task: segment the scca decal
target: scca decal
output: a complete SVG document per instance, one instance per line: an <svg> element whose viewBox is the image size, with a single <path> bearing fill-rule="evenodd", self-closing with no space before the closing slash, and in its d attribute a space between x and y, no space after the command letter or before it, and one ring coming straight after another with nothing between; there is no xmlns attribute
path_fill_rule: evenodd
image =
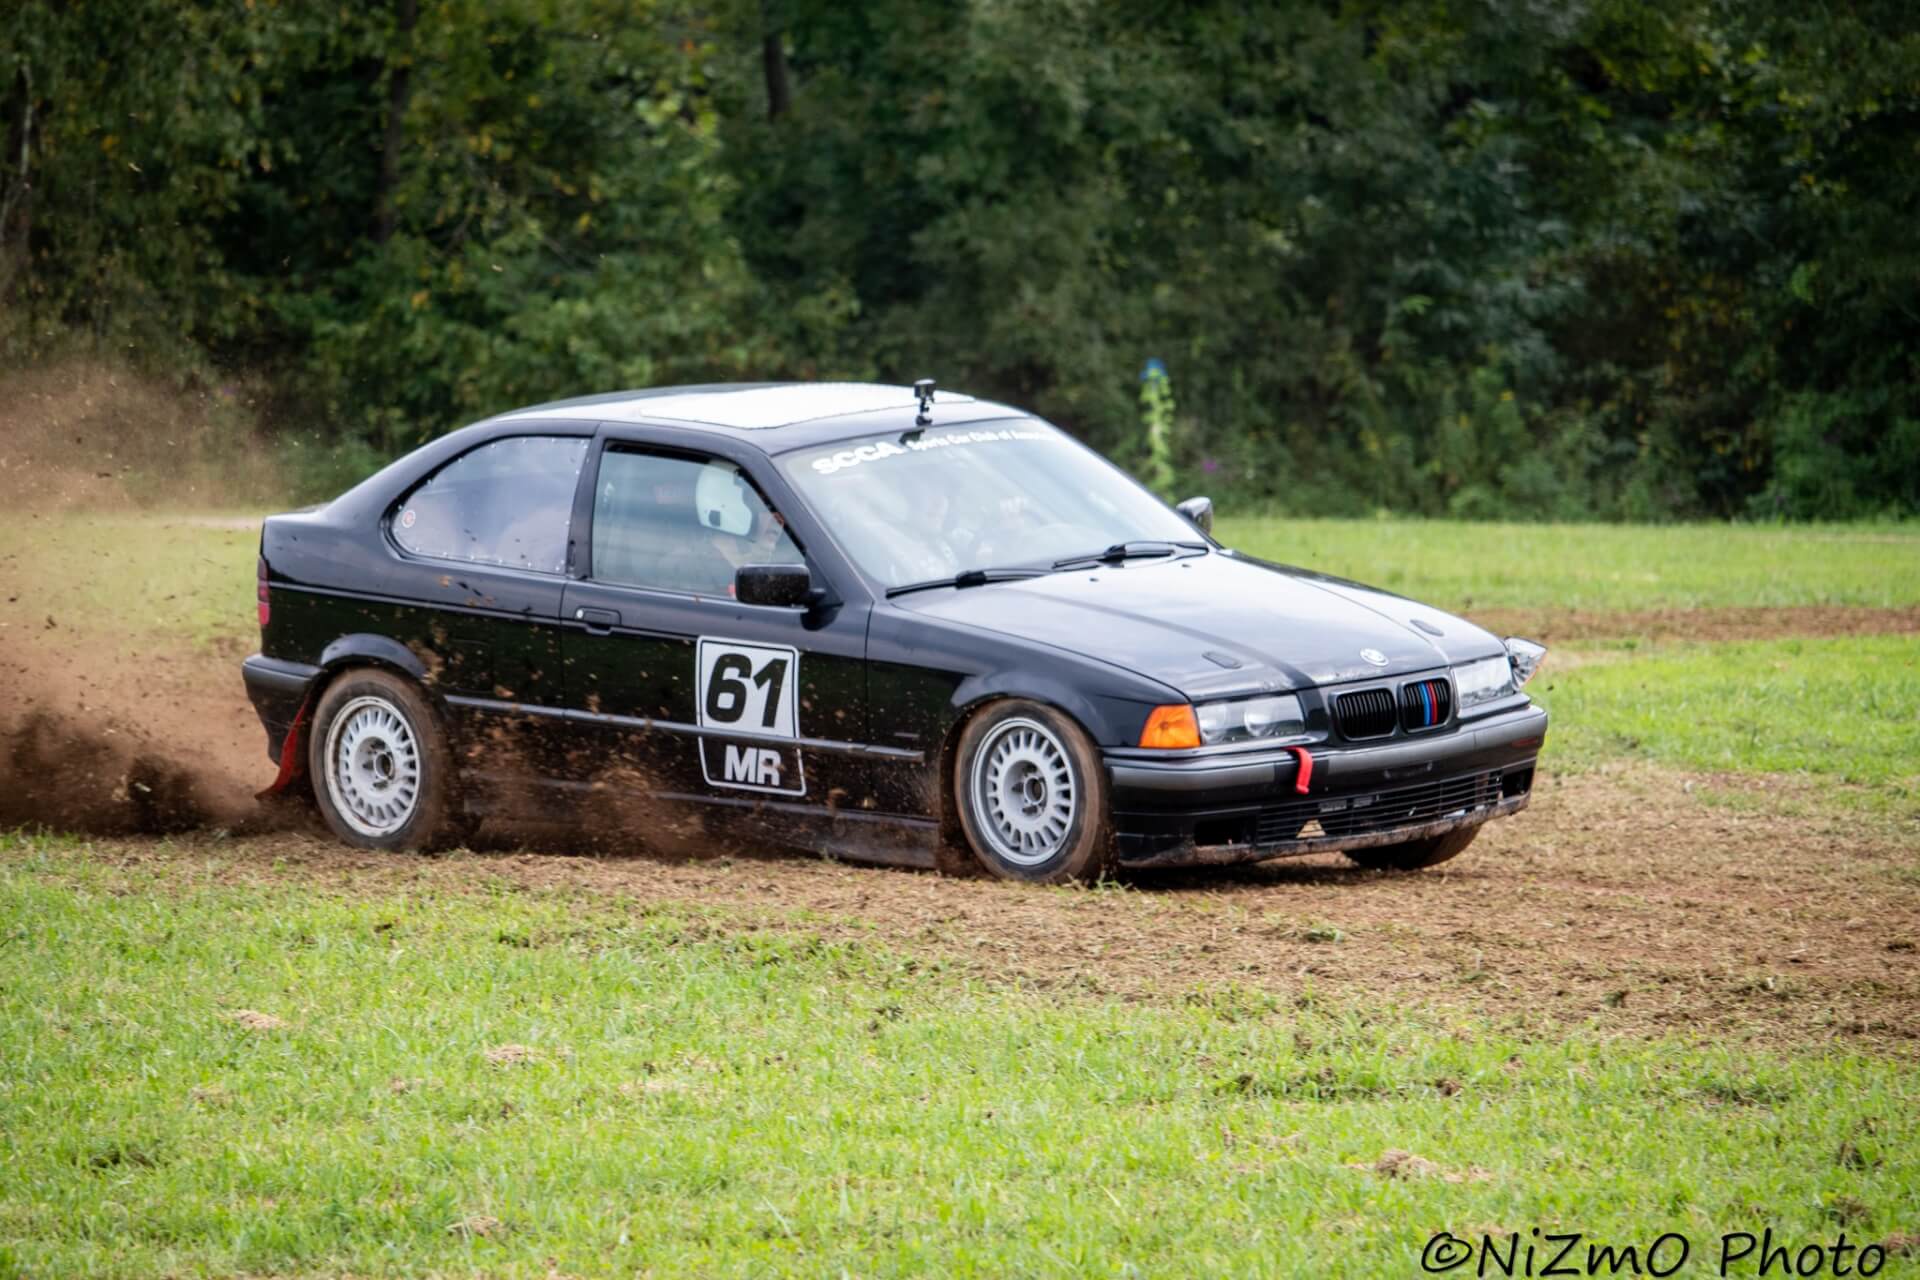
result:
<svg viewBox="0 0 1920 1280"><path fill-rule="evenodd" d="M908 451L890 442L881 442L838 451L834 454L814 459L811 465L819 474L828 475L846 468L892 456L903 455Z"/></svg>
<svg viewBox="0 0 1920 1280"><path fill-rule="evenodd" d="M813 459L810 466L821 475L828 475L869 462L952 447L1016 440L1046 441L1051 438L1046 432L1017 428L954 430L911 438L903 445L882 441L841 450Z"/></svg>

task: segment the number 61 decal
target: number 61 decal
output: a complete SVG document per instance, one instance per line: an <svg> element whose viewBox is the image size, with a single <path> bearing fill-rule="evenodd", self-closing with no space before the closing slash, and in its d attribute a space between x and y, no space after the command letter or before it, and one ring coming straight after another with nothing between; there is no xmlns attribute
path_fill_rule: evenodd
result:
<svg viewBox="0 0 1920 1280"><path fill-rule="evenodd" d="M698 640L698 724L703 728L724 730L746 736L797 737L798 652L790 647L761 645L704 636Z"/></svg>
<svg viewBox="0 0 1920 1280"><path fill-rule="evenodd" d="M797 738L798 653L792 647L764 645L703 636L696 647L698 724L702 729L723 731L725 738L702 736L699 746L703 774L709 785L799 795L805 794L804 768L799 747L754 745L726 739Z"/></svg>

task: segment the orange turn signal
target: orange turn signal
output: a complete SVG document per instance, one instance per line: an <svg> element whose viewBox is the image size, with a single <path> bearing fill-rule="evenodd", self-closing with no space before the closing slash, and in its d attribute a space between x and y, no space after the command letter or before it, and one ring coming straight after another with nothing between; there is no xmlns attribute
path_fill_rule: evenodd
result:
<svg viewBox="0 0 1920 1280"><path fill-rule="evenodd" d="M1196 748L1202 745L1194 710L1190 704L1171 704L1155 707L1147 719L1139 740L1139 747L1170 749Z"/></svg>

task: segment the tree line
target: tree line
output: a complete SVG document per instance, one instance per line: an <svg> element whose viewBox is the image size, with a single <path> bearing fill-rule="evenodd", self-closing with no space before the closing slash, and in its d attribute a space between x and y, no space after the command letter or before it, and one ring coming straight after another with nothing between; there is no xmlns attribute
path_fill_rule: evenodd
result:
<svg viewBox="0 0 1920 1280"><path fill-rule="evenodd" d="M486 412L593 389L739 379L924 377L1033 408L1176 488L1306 512L1401 511L1483 517L1839 517L1920 513L1920 14L1905 0L1191 0L368 0L21 0L0 38L0 358L18 365L81 345L208 380L243 374L271 390L274 419L394 451Z"/></svg>

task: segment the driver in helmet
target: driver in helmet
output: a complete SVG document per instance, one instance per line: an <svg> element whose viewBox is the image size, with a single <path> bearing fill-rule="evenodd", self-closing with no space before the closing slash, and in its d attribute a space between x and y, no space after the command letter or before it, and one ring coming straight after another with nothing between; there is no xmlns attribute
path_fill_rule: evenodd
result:
<svg viewBox="0 0 1920 1280"><path fill-rule="evenodd" d="M734 465L711 461L701 469L693 489L692 505L700 530L668 564L667 572L701 594L732 594L734 571L744 564L799 563L799 555L786 533L782 517L767 508Z"/></svg>

